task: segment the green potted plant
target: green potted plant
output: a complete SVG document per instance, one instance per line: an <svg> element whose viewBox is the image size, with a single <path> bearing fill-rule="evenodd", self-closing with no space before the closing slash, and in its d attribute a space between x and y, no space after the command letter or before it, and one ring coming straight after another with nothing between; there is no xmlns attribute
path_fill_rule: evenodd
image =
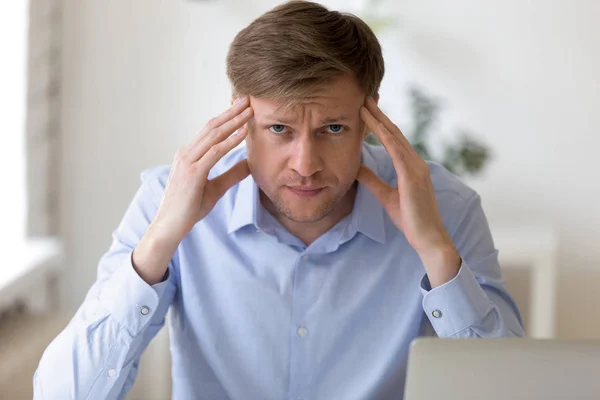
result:
<svg viewBox="0 0 600 400"><path fill-rule="evenodd" d="M407 132L403 129L409 141L417 152L423 159L433 161L442 165L450 171L459 176L470 175L474 176L481 172L491 157L491 152L488 146L477 140L467 131L460 132L456 140L444 144L441 154L436 154L432 149L432 142L436 140L434 128L441 107L439 101L427 95L422 91L414 88L410 90L411 104L411 110L413 125ZM371 134L365 139L372 144L378 143L377 138Z"/></svg>
<svg viewBox="0 0 600 400"><path fill-rule="evenodd" d="M459 132L455 141L443 143L443 148L441 152L436 154L432 149L432 142L441 140L436 136L435 123L441 108L439 99L435 99L419 89L413 88L409 92L411 103L411 113L413 125L408 131L403 127L403 131L412 145L420 156L426 160L437 162L455 174L460 176L469 175L474 176L479 174L491 159L491 151L486 144L476 139L472 133L466 130ZM392 15L385 12L385 0L367 0L366 4L360 14L376 34L386 30L393 29L399 25L399 21ZM378 143L377 138L371 134L365 139L371 143Z"/></svg>

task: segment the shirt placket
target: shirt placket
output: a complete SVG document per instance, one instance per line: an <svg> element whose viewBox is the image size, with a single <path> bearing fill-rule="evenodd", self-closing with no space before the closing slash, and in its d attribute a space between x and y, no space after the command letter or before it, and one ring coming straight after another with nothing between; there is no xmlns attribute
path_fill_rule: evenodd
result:
<svg viewBox="0 0 600 400"><path fill-rule="evenodd" d="M290 371L289 400L309 400L312 371L311 361L309 353L309 344L312 334L311 330L312 328L306 319L307 312L312 295L309 288L305 286L308 281L307 276L310 272L310 258L308 254L304 253L297 258L294 275L293 290L292 316L290 330Z"/></svg>

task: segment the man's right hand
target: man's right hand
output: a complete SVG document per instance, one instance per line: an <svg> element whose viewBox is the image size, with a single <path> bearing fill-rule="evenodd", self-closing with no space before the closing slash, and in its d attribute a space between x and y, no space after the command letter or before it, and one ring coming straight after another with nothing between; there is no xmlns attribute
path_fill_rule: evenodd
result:
<svg viewBox="0 0 600 400"><path fill-rule="evenodd" d="M157 214L135 250L133 256L133 264L139 275L149 284L160 282L165 274L168 264L181 240L186 236L196 223L206 216L228 189L249 175L247 160L243 160L218 177L208 181L209 172L221 158L238 145L248 135L244 124L253 116L253 111L249 104L248 96L239 99L225 112L209 121L190 143L179 149L175 156L166 186Z"/></svg>

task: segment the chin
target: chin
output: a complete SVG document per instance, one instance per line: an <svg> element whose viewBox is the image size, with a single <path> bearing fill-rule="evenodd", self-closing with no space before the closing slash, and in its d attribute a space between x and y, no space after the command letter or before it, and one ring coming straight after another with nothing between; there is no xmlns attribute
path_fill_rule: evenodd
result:
<svg viewBox="0 0 600 400"><path fill-rule="evenodd" d="M276 201L274 204L278 212L290 220L301 223L310 223L318 221L324 218L332 212L335 207L335 202L331 201L322 201L317 204L308 204L304 201Z"/></svg>
<svg viewBox="0 0 600 400"><path fill-rule="evenodd" d="M320 220L324 218L329 212L317 211L307 211L303 212L298 210L293 212L284 214L287 218L296 222L303 223L312 223Z"/></svg>

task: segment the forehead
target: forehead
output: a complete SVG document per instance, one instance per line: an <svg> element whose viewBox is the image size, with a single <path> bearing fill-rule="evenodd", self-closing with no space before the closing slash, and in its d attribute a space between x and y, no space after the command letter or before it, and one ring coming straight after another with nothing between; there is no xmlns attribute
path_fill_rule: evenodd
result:
<svg viewBox="0 0 600 400"><path fill-rule="evenodd" d="M290 108L285 100L276 100L272 99L251 97L250 99L251 105L254 110L255 118L260 119L272 117L291 119L301 118L308 113L319 117L332 118L340 116L336 114L358 114L360 108L364 103L365 99L365 95L352 77L344 76L336 78L325 84L310 98L301 100Z"/></svg>

